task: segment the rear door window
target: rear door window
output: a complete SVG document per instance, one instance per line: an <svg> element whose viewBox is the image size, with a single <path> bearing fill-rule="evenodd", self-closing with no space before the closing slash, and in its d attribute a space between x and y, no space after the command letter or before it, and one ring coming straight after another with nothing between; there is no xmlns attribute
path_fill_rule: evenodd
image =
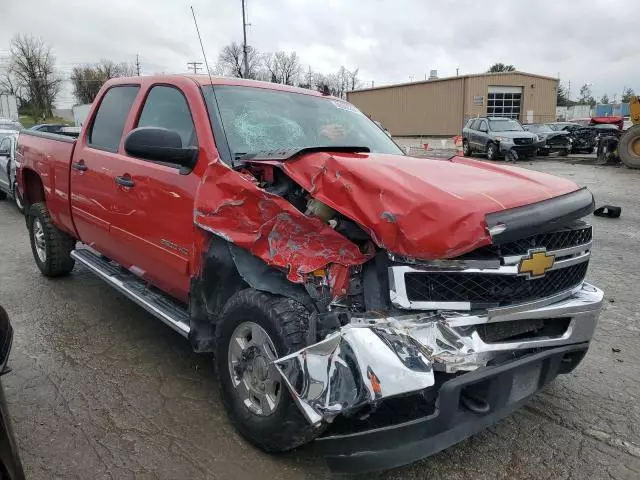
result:
<svg viewBox="0 0 640 480"><path fill-rule="evenodd" d="M158 127L173 130L179 133L182 140L182 147L193 146L197 146L197 141L194 123L186 100L183 94L177 88L163 85L153 86L146 99L144 106L138 122L138 127Z"/></svg>
<svg viewBox="0 0 640 480"><path fill-rule="evenodd" d="M119 146L125 123L132 105L139 90L139 86L128 85L124 86L116 86L109 89L104 96L100 104L91 129L89 135L88 143L92 147L109 151L116 152Z"/></svg>
<svg viewBox="0 0 640 480"><path fill-rule="evenodd" d="M474 130L478 130L479 125L480 121L479 119L475 119L472 124L470 128Z"/></svg>

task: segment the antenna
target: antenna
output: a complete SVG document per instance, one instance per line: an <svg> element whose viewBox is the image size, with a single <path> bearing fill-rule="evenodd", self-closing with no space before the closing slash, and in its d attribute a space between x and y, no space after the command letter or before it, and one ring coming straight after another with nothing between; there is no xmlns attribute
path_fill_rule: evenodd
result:
<svg viewBox="0 0 640 480"><path fill-rule="evenodd" d="M213 83L212 78L207 59L203 45L196 18L195 13L193 6L190 6L191 9L194 21L195 26L201 47L201 48L203 55L205 65L210 81L211 85L213 85Z"/></svg>

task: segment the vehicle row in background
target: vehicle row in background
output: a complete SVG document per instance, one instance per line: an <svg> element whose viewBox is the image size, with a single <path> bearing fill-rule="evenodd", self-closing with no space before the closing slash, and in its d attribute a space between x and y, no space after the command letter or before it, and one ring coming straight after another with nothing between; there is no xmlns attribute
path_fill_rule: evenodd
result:
<svg viewBox="0 0 640 480"><path fill-rule="evenodd" d="M476 153L486 153L487 159L492 160L503 157L516 159L522 157L532 156L536 154L538 137L533 133L525 131L521 124L517 120L501 117L479 117L468 120L463 129L462 135L463 139L463 152L466 157Z"/></svg>

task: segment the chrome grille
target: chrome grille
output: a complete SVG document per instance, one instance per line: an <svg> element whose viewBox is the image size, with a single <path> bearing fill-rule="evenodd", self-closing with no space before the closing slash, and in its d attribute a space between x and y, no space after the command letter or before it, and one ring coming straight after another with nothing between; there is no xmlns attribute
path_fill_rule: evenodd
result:
<svg viewBox="0 0 640 480"><path fill-rule="evenodd" d="M581 284L587 272L588 262L583 262L576 265L549 272L542 278L530 280L523 276L511 275L499 275L487 273L443 272L427 272L405 273L405 279L407 296L410 301L419 302L469 302L479 307L484 305L499 306L525 302L550 296Z"/></svg>
<svg viewBox="0 0 640 480"><path fill-rule="evenodd" d="M413 260L411 264L405 264L410 260L394 258L397 263L389 267L390 296L393 304L398 308L421 310L471 310L477 308L490 308L521 304L552 297L565 296L583 283L587 272L592 238L592 227L584 223L577 223L571 228L535 235L509 243L484 247L454 260L422 261ZM538 278L532 278L524 272L520 274L519 263L534 252L541 249L554 257L554 263Z"/></svg>

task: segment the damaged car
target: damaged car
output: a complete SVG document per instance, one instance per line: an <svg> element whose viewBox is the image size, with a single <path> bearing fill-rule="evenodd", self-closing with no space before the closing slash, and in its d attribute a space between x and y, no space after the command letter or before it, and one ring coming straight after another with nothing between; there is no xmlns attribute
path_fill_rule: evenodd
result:
<svg viewBox="0 0 640 480"><path fill-rule="evenodd" d="M350 472L378 470L405 464L442 450L492 424L519 407L554 378L575 368L587 352L600 313L603 291L585 282L592 246L592 228L583 219L595 208L592 193L568 180L537 172L458 157L442 160L409 157L372 121L346 101L309 90L248 80L197 76L147 76L110 79L101 89L78 138L24 130L18 140L18 187L26 208L29 237L36 266L47 277L67 275L77 261L188 340L195 352L213 352L224 404L235 427L248 440L267 452L283 452L311 442L335 470ZM483 119L514 127L508 141L524 138L532 149L534 136L509 119Z"/></svg>
<svg viewBox="0 0 640 480"><path fill-rule="evenodd" d="M515 161L519 158L524 158L535 155L537 149L536 144L538 137L534 134L526 131L517 120L504 117L481 117L468 120L463 129L462 133L463 155L470 156L477 152L485 153L488 160L494 160L500 157Z"/></svg>
<svg viewBox="0 0 640 480"><path fill-rule="evenodd" d="M557 153L562 156L567 156L571 149L571 145L572 141L568 133L564 131L556 131L546 124L529 124L523 125L524 129L537 135L538 139L536 143L537 151L538 155L547 156L553 153Z"/></svg>

